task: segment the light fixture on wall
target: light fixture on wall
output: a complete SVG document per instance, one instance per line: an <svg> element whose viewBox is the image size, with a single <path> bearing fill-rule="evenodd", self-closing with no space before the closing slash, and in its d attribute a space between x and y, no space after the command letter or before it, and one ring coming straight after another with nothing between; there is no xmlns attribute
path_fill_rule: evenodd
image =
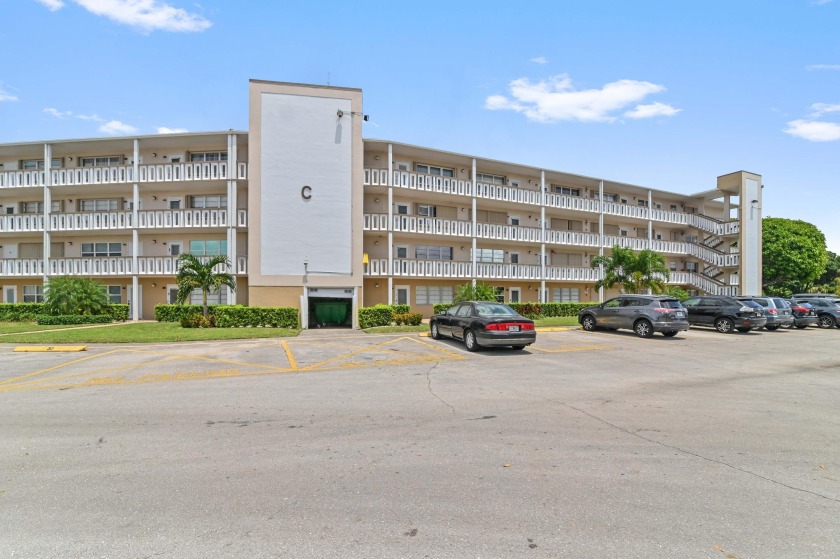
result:
<svg viewBox="0 0 840 559"><path fill-rule="evenodd" d="M380 199L379 198L375 198L374 201L375 203L379 203L380 201Z"/></svg>
<svg viewBox="0 0 840 559"><path fill-rule="evenodd" d="M68 245L72 246L73 244L73 242L72 241L68 241Z"/></svg>
<svg viewBox="0 0 840 559"><path fill-rule="evenodd" d="M153 288L157 287L156 283L154 282L153 281L152 286Z"/></svg>
<svg viewBox="0 0 840 559"><path fill-rule="evenodd" d="M375 283L375 288L378 288L379 286L379 284L377 283Z"/></svg>
<svg viewBox="0 0 840 559"><path fill-rule="evenodd" d="M157 157L157 153L152 153L153 158L154 157Z"/></svg>
<svg viewBox="0 0 840 559"><path fill-rule="evenodd" d="M460 250L462 250L462 252L465 248L463 245L461 247L460 245Z"/></svg>
<svg viewBox="0 0 840 559"><path fill-rule="evenodd" d="M461 171L462 175L463 174L465 173L465 169L462 168Z"/></svg>
<svg viewBox="0 0 840 559"><path fill-rule="evenodd" d="M153 195L152 198L153 200L157 200L157 196L155 195Z"/></svg>
<svg viewBox="0 0 840 559"><path fill-rule="evenodd" d="M73 160L73 157L72 156L68 156L68 160L71 161Z"/></svg>
<svg viewBox="0 0 840 559"><path fill-rule="evenodd" d="M153 239L153 244L156 244L157 242L157 240L155 239Z"/></svg>
<svg viewBox="0 0 840 559"><path fill-rule="evenodd" d="M378 155L376 155L375 158L375 160L378 160L376 161L380 160L380 156Z"/></svg>
<svg viewBox="0 0 840 559"><path fill-rule="evenodd" d="M374 243L375 245L379 245L379 241L377 239Z"/></svg>

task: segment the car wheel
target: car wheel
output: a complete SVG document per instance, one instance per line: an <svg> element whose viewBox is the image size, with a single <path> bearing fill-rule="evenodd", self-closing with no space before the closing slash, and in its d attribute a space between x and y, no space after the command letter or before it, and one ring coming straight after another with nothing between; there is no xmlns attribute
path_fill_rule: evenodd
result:
<svg viewBox="0 0 840 559"><path fill-rule="evenodd" d="M647 320L638 320L634 325L634 330L637 335L642 338L649 338L653 336L653 331L652 324Z"/></svg>
<svg viewBox="0 0 840 559"><path fill-rule="evenodd" d="M818 322L819 327L824 328L833 328L836 324L836 323L833 317L829 315L823 315L819 317Z"/></svg>
<svg viewBox="0 0 840 559"><path fill-rule="evenodd" d="M769 331L774 331L778 329L780 327L777 325L769 325L764 327Z"/></svg>
<svg viewBox="0 0 840 559"><path fill-rule="evenodd" d="M464 342L467 350L471 352L478 351L480 347L477 342L475 334L473 331L468 329L464 333Z"/></svg>
<svg viewBox="0 0 840 559"><path fill-rule="evenodd" d="M717 319L714 324L717 331L723 333L731 333L734 328L734 324L732 320L726 317L722 317Z"/></svg>
<svg viewBox="0 0 840 559"><path fill-rule="evenodd" d="M522 350L526 347L522 345L515 345L511 347L513 348L511 349L518 350Z"/></svg>
<svg viewBox="0 0 840 559"><path fill-rule="evenodd" d="M588 331L594 331L596 328L596 322L594 317L590 315L586 315L582 318L581 323L583 330Z"/></svg>
<svg viewBox="0 0 840 559"><path fill-rule="evenodd" d="M677 331L667 331L662 334L666 337L674 337L679 332Z"/></svg>
<svg viewBox="0 0 840 559"><path fill-rule="evenodd" d="M433 339L437 340L441 338L441 336L438 329L438 325L435 323L433 323L430 328L430 334Z"/></svg>

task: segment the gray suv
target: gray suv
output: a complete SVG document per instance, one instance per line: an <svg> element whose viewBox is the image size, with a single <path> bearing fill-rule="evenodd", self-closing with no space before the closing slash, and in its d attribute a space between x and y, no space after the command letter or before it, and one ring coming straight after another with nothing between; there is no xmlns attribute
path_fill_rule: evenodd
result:
<svg viewBox="0 0 840 559"><path fill-rule="evenodd" d="M668 338L674 336L680 331L684 331L690 328L685 311L679 301L675 298L667 296L643 295L622 295L609 300L599 305L585 308L580 311L578 321L584 330L593 331L599 328L614 330L621 328L633 330L639 337L648 338L658 331Z"/></svg>
<svg viewBox="0 0 840 559"><path fill-rule="evenodd" d="M809 303L818 316L818 326L822 328L832 328L840 325L840 299L835 299L828 296L817 294L810 296L806 296L803 294L793 296L792 301L798 303Z"/></svg>
<svg viewBox="0 0 840 559"><path fill-rule="evenodd" d="M774 331L781 327L788 328L792 327L794 320L790 308L779 298L779 305L774 298L767 296L737 296L736 299L740 301L753 301L763 307L766 320L765 328L770 331Z"/></svg>

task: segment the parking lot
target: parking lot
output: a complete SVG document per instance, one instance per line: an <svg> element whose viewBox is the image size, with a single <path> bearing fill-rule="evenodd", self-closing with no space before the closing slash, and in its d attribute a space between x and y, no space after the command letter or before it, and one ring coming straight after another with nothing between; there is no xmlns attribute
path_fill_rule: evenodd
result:
<svg viewBox="0 0 840 559"><path fill-rule="evenodd" d="M436 341L413 334L368 335L357 332L311 331L296 339L91 347L80 353L13 353L14 346L0 344L0 450L0 557L482 557L646 557L792 558L840 557L840 331L814 329L725 335L694 327L672 338L640 339L631 332L540 332L535 345L518 352L500 348L469 354L458 341Z"/></svg>

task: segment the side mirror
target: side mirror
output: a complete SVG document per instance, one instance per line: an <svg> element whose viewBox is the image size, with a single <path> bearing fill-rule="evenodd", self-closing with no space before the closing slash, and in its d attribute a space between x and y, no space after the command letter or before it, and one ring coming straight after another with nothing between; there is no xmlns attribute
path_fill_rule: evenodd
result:
<svg viewBox="0 0 840 559"><path fill-rule="evenodd" d="M444 315L449 315L448 310L444 310L439 314Z"/></svg>

